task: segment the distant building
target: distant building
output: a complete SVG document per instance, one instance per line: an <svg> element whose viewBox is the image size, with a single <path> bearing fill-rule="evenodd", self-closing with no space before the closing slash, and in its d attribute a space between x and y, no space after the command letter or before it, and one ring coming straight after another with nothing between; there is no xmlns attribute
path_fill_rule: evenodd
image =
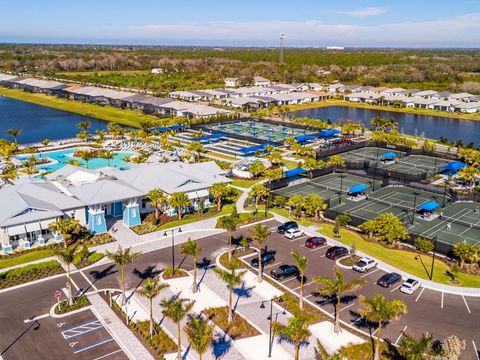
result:
<svg viewBox="0 0 480 360"><path fill-rule="evenodd" d="M267 79L260 76L256 76L252 79L254 79L254 86L263 86L267 87L271 85L271 81Z"/></svg>
<svg viewBox="0 0 480 360"><path fill-rule="evenodd" d="M162 68L153 68L151 71L152 74L161 74L165 72L166 71Z"/></svg>
<svg viewBox="0 0 480 360"><path fill-rule="evenodd" d="M344 50L345 48L346 47L336 46L327 46L326 49L329 50Z"/></svg>
<svg viewBox="0 0 480 360"><path fill-rule="evenodd" d="M237 78L225 78L224 81L226 87L234 87L239 86L239 79Z"/></svg>

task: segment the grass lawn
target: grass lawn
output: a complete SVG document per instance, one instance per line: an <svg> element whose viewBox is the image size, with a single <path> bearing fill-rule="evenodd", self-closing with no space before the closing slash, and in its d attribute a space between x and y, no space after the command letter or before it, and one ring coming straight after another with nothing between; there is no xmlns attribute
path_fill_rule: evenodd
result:
<svg viewBox="0 0 480 360"><path fill-rule="evenodd" d="M50 257L54 255L54 250L50 249L46 249L44 250L40 250L24 254L16 257L8 258L0 260L0 269L23 264L42 259Z"/></svg>
<svg viewBox="0 0 480 360"><path fill-rule="evenodd" d="M303 226L310 226L316 224L308 220L301 218L302 219L297 219L293 217L289 217L289 211L283 208L273 207L275 208L271 208L269 211L277 214L291 220L295 221L299 224Z"/></svg>
<svg viewBox="0 0 480 360"><path fill-rule="evenodd" d="M240 160L232 156L229 156L225 154L217 152L211 151L209 151L205 154L219 158L226 159L224 160L231 161L237 161Z"/></svg>
<svg viewBox="0 0 480 360"><path fill-rule="evenodd" d="M125 109L109 106L102 106L91 104L83 103L79 101L69 100L59 98L43 94L31 93L15 89L0 88L0 95L4 95L11 98L54 108L61 110L79 114L85 116L93 117L98 119L117 123L123 125L137 127L140 120L146 119L159 120L157 117L143 114L141 112L129 109Z"/></svg>
<svg viewBox="0 0 480 360"><path fill-rule="evenodd" d="M344 229L340 231L341 237L336 239L333 235L333 224L323 224L319 227L318 232L335 239L350 247L355 240L355 245L358 250L395 267L406 272L424 279L428 279L428 272L430 271L432 258L426 255L422 255L423 262L414 258L419 256L417 253L403 250L393 249L389 249L379 244L367 241L358 234L352 231ZM444 284L452 285L449 276L444 274L449 268L445 263L437 259L435 262L433 281ZM470 275L472 274L458 273L458 280L461 287L480 287L480 276Z"/></svg>
<svg viewBox="0 0 480 360"><path fill-rule="evenodd" d="M249 188L251 187L260 181L262 180L260 179L255 179L251 180L247 179L239 179L237 180L233 180L231 183L231 185L244 188Z"/></svg>
<svg viewBox="0 0 480 360"><path fill-rule="evenodd" d="M236 340L248 337L260 335L261 334L242 317L236 313L234 313L232 324L228 323L228 307L219 307L217 308L211 308L204 310L204 314L234 340Z"/></svg>

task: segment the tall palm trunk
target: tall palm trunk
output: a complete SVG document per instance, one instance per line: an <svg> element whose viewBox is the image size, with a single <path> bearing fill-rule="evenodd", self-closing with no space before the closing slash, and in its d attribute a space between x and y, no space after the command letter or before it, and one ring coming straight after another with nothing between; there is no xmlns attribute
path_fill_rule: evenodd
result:
<svg viewBox="0 0 480 360"><path fill-rule="evenodd" d="M296 344L295 347L295 360L299 360L299 344Z"/></svg>
<svg viewBox="0 0 480 360"><path fill-rule="evenodd" d="M341 297L339 293L337 296L337 304L335 314L335 319L334 332L337 334L341 331L340 326L340 318L339 313L340 315Z"/></svg>
<svg viewBox="0 0 480 360"><path fill-rule="evenodd" d="M233 238L232 232L230 232L229 237L229 243L228 258L229 262L231 261L232 257L232 236Z"/></svg>
<svg viewBox="0 0 480 360"><path fill-rule="evenodd" d="M228 316L228 323L231 323L233 319L232 302L233 294L232 296L233 289L234 288L230 287L229 295L229 299Z"/></svg>
<svg viewBox="0 0 480 360"><path fill-rule="evenodd" d="M258 282L262 282L262 268L261 253L261 249L259 249L258 254L258 276L257 278Z"/></svg>
<svg viewBox="0 0 480 360"><path fill-rule="evenodd" d="M299 306L300 311L303 311L303 293L304 279L304 275L302 271L301 276L300 283Z"/></svg>
<svg viewBox="0 0 480 360"><path fill-rule="evenodd" d="M180 322L178 322L177 325L177 337L178 341L177 346L177 360L181 360L182 359L181 344L181 333Z"/></svg>
<svg viewBox="0 0 480 360"><path fill-rule="evenodd" d="M220 212L221 210L221 206L222 202L220 197L218 200L217 198L217 212Z"/></svg>
<svg viewBox="0 0 480 360"><path fill-rule="evenodd" d="M125 284L125 270L123 266L121 268L121 277L122 295L122 305L125 305L126 301Z"/></svg>
<svg viewBox="0 0 480 360"><path fill-rule="evenodd" d="M153 334L153 304L153 300L151 296L149 299L149 306L150 324L150 335L152 338Z"/></svg>
<svg viewBox="0 0 480 360"><path fill-rule="evenodd" d="M73 304L72 285L70 269L70 264L67 264L67 271L68 281L69 287L68 288L69 305L73 305Z"/></svg>
<svg viewBox="0 0 480 360"><path fill-rule="evenodd" d="M195 256L193 260L194 262L193 267L193 279L192 292L195 293L196 293L198 289L197 280L197 257Z"/></svg>
<svg viewBox="0 0 480 360"><path fill-rule="evenodd" d="M379 322L378 330L377 339L375 346L374 360L379 360L380 343L381 335L381 330L382 322Z"/></svg>

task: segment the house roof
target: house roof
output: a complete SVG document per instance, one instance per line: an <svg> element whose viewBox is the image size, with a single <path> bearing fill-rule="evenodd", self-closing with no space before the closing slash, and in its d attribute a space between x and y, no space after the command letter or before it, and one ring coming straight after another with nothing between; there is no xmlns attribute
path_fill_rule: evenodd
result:
<svg viewBox="0 0 480 360"><path fill-rule="evenodd" d="M77 186L73 186L69 188L69 191L77 198L87 205L91 205L115 202L131 198L142 197L145 193L137 189L122 181L115 179L102 179L91 183L84 184Z"/></svg>

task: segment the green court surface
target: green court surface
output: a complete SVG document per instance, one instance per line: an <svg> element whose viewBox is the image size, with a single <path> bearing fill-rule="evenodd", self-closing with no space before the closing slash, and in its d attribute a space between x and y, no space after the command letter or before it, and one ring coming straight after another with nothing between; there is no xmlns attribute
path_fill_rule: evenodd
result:
<svg viewBox="0 0 480 360"><path fill-rule="evenodd" d="M436 236L438 240L446 243L453 244L461 242L465 242L474 245L480 244L480 203L470 202L457 202L436 211L437 214L443 213L442 215L430 221L426 221L419 219L411 229L421 236L432 238ZM450 223L450 228L446 226Z"/></svg>
<svg viewBox="0 0 480 360"><path fill-rule="evenodd" d="M365 220L372 219L383 213L390 212L397 216L407 224L411 223L414 207L418 207L421 204L431 200L441 202L441 196L436 194L412 189L404 187L385 187L379 189L372 193L368 194L368 198L358 201L354 201L344 196L341 204L332 204L335 210L341 212L358 217Z"/></svg>
<svg viewBox="0 0 480 360"><path fill-rule="evenodd" d="M226 133L242 135L244 136L277 142L282 142L287 138L291 136L297 136L307 134L307 135L316 133L313 131L285 126L248 120L247 121L210 125L206 128Z"/></svg>
<svg viewBox="0 0 480 360"><path fill-rule="evenodd" d="M381 148L369 147L359 149L340 154L347 162L356 162L360 163L368 161L370 167L374 167L376 162L378 167L405 174L421 174L426 173L430 178L440 171L442 166L448 164L450 161L440 158L431 157L422 155L407 155L403 152ZM397 159L393 161L388 161L382 160L383 153L384 154L392 151L397 153Z"/></svg>
<svg viewBox="0 0 480 360"><path fill-rule="evenodd" d="M338 196L338 192L342 189L342 193L346 194L349 188L358 184L364 184L370 187L366 192L370 192L373 184L373 180L349 174L337 173L336 173L323 176L310 180L305 181L305 179L298 180L298 183L293 182L290 186L275 190L276 195L283 195L287 197L291 197L295 195L300 195L305 196L313 193L321 196L324 200L329 198ZM381 183L380 181L376 181L375 185L378 189Z"/></svg>

